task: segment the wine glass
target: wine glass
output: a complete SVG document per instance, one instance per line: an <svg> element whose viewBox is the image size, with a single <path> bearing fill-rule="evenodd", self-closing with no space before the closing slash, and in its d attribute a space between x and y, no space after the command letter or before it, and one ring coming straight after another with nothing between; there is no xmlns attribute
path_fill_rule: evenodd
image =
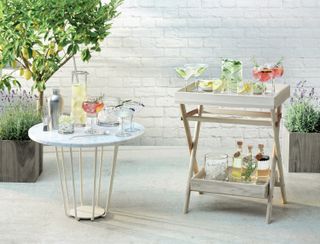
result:
<svg viewBox="0 0 320 244"><path fill-rule="evenodd" d="M260 81L262 84L258 86L256 86L256 90L257 88L261 89L261 93L264 94L265 94L266 91L266 87L264 83L268 82L271 78L272 79L273 72L271 67L268 65L265 65L261 66L255 66L253 69L252 73L254 78Z"/></svg>
<svg viewBox="0 0 320 244"><path fill-rule="evenodd" d="M130 117L130 127L124 130L127 132L136 132L141 130L139 129L134 127L133 118L135 113L136 113L142 110L144 106L145 105L140 102L131 100L128 100L123 102L123 106L128 108L132 110L133 112L131 116Z"/></svg>
<svg viewBox="0 0 320 244"><path fill-rule="evenodd" d="M120 129L116 134L116 136L121 137L126 137L131 136L131 134L127 132L125 132L124 127L124 119L133 115L134 111L130 108L126 107L122 105L119 105L113 109L114 113L120 120Z"/></svg>
<svg viewBox="0 0 320 244"><path fill-rule="evenodd" d="M275 93L275 84L274 80L277 78L278 78L282 77L284 72L284 68L282 64L282 59L280 59L272 68L272 85L273 93Z"/></svg>
<svg viewBox="0 0 320 244"><path fill-rule="evenodd" d="M97 113L101 111L103 109L104 105L103 101L102 103L102 99L101 95L100 97L88 96L90 97L86 97L85 101L83 101L82 106L83 109L86 113L88 118L90 118L90 122L89 126L86 127L85 132L90 134L94 134L96 132L94 128L93 129L93 124L94 118L98 117L97 116Z"/></svg>
<svg viewBox="0 0 320 244"><path fill-rule="evenodd" d="M185 81L185 90L187 93L187 89L188 81L194 74L194 67L190 65L184 65L183 67L179 67L175 68L175 70L179 76L179 77L184 79Z"/></svg>

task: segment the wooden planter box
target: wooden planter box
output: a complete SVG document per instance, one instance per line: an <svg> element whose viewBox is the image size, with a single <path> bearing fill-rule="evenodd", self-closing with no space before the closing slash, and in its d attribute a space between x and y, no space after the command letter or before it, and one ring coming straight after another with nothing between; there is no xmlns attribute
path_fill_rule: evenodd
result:
<svg viewBox="0 0 320 244"><path fill-rule="evenodd" d="M35 182L41 173L43 166L43 146L39 144L32 141L22 141L0 140L0 182Z"/></svg>
<svg viewBox="0 0 320 244"><path fill-rule="evenodd" d="M320 173L320 133L294 133L290 132L284 127L284 149L283 156L284 164L286 165L288 172L307 172Z"/></svg>

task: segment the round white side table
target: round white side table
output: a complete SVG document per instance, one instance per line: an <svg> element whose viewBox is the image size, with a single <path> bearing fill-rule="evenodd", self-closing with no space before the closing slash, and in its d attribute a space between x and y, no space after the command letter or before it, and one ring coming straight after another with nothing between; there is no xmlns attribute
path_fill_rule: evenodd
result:
<svg viewBox="0 0 320 244"><path fill-rule="evenodd" d="M75 128L75 133L71 134L59 134L57 130L51 131L43 131L43 124L38 124L29 129L29 135L30 139L38 143L55 147L56 159L60 178L60 182L64 205L65 213L67 216L71 216L78 220L83 219L93 219L106 215L110 207L114 176L116 164L119 145L126 142L141 136L144 132L144 128L141 124L134 123L134 127L139 129L139 131L132 133L131 136L125 137L114 136L118 129L118 127L98 127L99 130L107 132L96 135L87 134L84 132L84 128ZM94 148L93 177L92 193L91 204L85 204L84 193L83 166L83 155L82 148L86 148L90 147ZM108 194L106 194L105 207L100 204L102 202L101 193L101 184L103 161L103 146L114 146ZM80 181L79 194L76 190L75 171L74 148L79 148L79 175ZM68 179L66 153L70 156L71 190L72 200L70 205L70 195L67 178ZM98 159L98 152L100 151L100 156Z"/></svg>

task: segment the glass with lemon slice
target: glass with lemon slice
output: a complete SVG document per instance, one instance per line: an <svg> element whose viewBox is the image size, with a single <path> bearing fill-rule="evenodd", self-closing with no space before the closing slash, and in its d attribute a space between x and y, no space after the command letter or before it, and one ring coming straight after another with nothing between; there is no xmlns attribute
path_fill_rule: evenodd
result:
<svg viewBox="0 0 320 244"><path fill-rule="evenodd" d="M237 83L237 94L244 95L249 95L253 93L253 82L251 81L241 81Z"/></svg>

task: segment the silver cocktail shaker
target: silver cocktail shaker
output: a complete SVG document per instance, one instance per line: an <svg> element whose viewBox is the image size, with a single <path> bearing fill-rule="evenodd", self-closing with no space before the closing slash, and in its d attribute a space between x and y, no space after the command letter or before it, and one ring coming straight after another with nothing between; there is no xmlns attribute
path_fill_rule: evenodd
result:
<svg viewBox="0 0 320 244"><path fill-rule="evenodd" d="M63 107L63 99L61 95L60 94L60 90L58 89L53 89L53 93L51 97L48 100L48 108L49 116L50 120L49 125L50 130L57 130L59 127L59 118L62 113Z"/></svg>

